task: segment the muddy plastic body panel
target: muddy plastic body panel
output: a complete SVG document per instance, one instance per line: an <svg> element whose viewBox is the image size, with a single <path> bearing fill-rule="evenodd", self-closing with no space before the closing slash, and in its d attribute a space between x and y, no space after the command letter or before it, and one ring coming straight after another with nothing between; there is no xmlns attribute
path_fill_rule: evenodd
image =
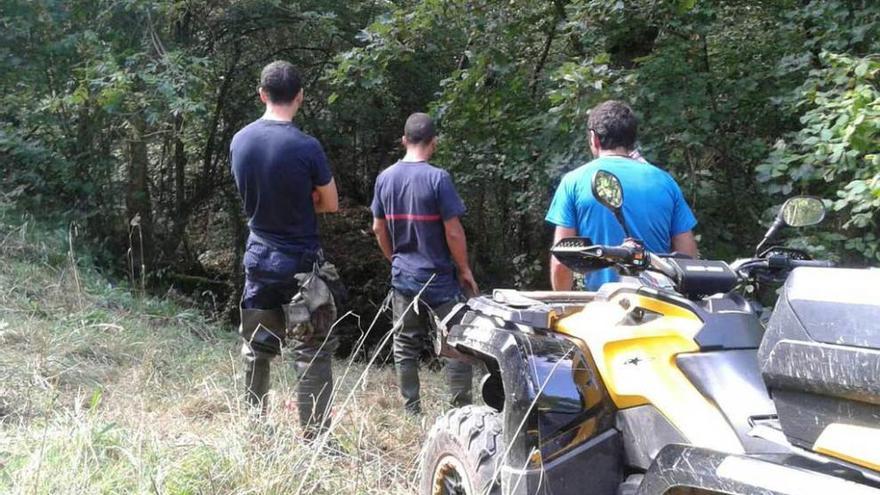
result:
<svg viewBox="0 0 880 495"><path fill-rule="evenodd" d="M732 495L826 495L830 494L863 495L880 495L880 490L875 482L850 472L842 472L832 464L816 461L797 455L744 456L727 454L707 449L682 445L669 445L659 453L651 467L646 473L637 491L637 495L663 495L673 493L720 493Z"/></svg>
<svg viewBox="0 0 880 495"><path fill-rule="evenodd" d="M557 296L534 299L535 294L509 294L470 299L458 313L457 321L448 321L447 345L463 355L484 363L493 379L489 383L500 384L503 388L492 395L504 399L494 406L502 412L506 458L500 473L505 492L520 495L539 493L572 493L589 484L597 494L614 494L623 477L621 434L615 429L615 411L599 375L592 362L568 339L545 330L553 318L583 306Z"/></svg>
<svg viewBox="0 0 880 495"><path fill-rule="evenodd" d="M776 405L782 430L793 444L813 450L820 435L832 424L874 428L880 427L880 270L866 269L797 268L788 278L771 318L759 352L762 374Z"/></svg>
<svg viewBox="0 0 880 495"><path fill-rule="evenodd" d="M700 392L718 406L719 410L736 432L747 454L786 452L784 448L760 438L755 437L749 434L755 419L772 417L776 415L775 407L762 381L755 348L679 355L676 360L678 366Z"/></svg>

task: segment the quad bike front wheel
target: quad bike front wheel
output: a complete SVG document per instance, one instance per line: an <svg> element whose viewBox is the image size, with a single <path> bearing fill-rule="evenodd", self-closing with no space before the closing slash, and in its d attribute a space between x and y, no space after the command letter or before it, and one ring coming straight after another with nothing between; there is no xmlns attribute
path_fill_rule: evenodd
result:
<svg viewBox="0 0 880 495"><path fill-rule="evenodd" d="M420 490L421 495L483 495L500 493L499 473L500 469L500 461L504 453L501 414L492 408L481 406L466 406L449 411L438 419L429 434L422 452Z"/></svg>

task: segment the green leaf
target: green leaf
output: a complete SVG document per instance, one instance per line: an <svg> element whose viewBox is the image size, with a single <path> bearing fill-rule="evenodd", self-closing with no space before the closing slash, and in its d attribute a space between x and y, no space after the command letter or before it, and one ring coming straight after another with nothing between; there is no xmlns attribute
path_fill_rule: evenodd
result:
<svg viewBox="0 0 880 495"><path fill-rule="evenodd" d="M683 14L693 10L696 5L696 0L678 0L677 5L677 11L679 14Z"/></svg>
<svg viewBox="0 0 880 495"><path fill-rule="evenodd" d="M859 181L854 181L849 184L848 188L851 192L855 194L859 194L863 193L869 189L865 181Z"/></svg>

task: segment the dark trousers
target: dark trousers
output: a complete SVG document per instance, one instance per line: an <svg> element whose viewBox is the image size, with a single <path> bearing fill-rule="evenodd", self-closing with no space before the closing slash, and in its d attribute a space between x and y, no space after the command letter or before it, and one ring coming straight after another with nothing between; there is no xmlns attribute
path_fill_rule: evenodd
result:
<svg viewBox="0 0 880 495"><path fill-rule="evenodd" d="M400 321L399 326L393 337L393 352L399 387L405 402L406 411L413 414L421 413L420 400L420 382L418 372L419 358L427 340L431 315L430 310L442 319L453 309L457 301L451 301L431 307L420 301L418 308L410 305L414 298L393 290L392 307L394 322ZM446 358L445 365L448 387L452 396L451 403L456 407L472 403L471 391L473 371L471 365L460 361Z"/></svg>
<svg viewBox="0 0 880 495"><path fill-rule="evenodd" d="M262 325L283 339L289 337L294 366L298 377L297 396L300 423L306 430L307 434L314 433L324 428L329 418L330 402L333 386L331 357L337 346L337 340L329 334L336 317L335 307L325 305L313 313L310 321L288 331L282 308L300 289L293 275L311 270L314 260L303 260L301 256L291 256L256 243L249 243L244 259L245 269L245 286L242 299L242 321L241 334L244 340L241 351L245 366L245 388L247 401L264 414L267 406L266 397L270 387L270 364L276 354L262 351L249 343L258 325Z"/></svg>

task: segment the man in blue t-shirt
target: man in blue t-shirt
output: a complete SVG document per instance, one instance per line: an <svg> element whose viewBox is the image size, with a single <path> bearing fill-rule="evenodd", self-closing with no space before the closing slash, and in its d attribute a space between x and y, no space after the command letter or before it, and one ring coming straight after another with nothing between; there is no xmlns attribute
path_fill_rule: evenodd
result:
<svg viewBox="0 0 880 495"><path fill-rule="evenodd" d="M462 297L462 289L467 296L477 295L478 289L468 262L466 239L460 219L466 210L453 184L449 173L428 163L436 148L437 143L433 121L426 113L414 113L407 119L402 142L406 149L405 157L378 175L371 208L374 217L373 228L382 252L392 265L392 308L394 320L401 325L394 337L393 351L400 390L405 400L405 410L412 415L421 413L418 365L428 328L429 308L442 319ZM447 360L446 367L453 405L459 406L471 403L472 370L470 365L454 360Z"/></svg>
<svg viewBox="0 0 880 495"><path fill-rule="evenodd" d="M606 170L619 178L624 194L623 215L633 237L642 240L649 251L663 253L674 251L694 257L698 255L696 242L692 231L697 222L675 180L666 172L646 162L632 158L637 132L637 120L630 107L621 102L611 100L600 104L591 110L588 121L590 148L595 159L564 176L555 194L545 220L555 225L554 244L563 238L575 236L589 237L596 244L618 245L624 241L624 232L612 213L592 196L591 182L596 170ZM554 290L572 290L573 276L569 269L551 257L551 283ZM610 268L586 274L585 286L589 290L597 290L602 284L619 279L616 272Z"/></svg>
<svg viewBox="0 0 880 495"><path fill-rule="evenodd" d="M266 411L270 363L289 333L294 337L293 356L300 379L297 396L301 424L311 436L324 427L332 389L331 356L335 343L329 336L329 329L335 318L335 307L331 298L293 324L283 309L296 296L303 297L303 289L296 276L320 271L323 262L318 235L316 213L338 211L338 200L336 186L320 143L314 138L300 131L292 121L303 101L301 81L296 69L289 62L277 61L266 66L261 73L259 95L266 108L264 115L235 134L230 145L231 168L246 214L250 231L243 260L245 281L241 302L241 334L244 340L242 351L246 366L246 398L262 415ZM322 282L300 277L312 289Z"/></svg>

